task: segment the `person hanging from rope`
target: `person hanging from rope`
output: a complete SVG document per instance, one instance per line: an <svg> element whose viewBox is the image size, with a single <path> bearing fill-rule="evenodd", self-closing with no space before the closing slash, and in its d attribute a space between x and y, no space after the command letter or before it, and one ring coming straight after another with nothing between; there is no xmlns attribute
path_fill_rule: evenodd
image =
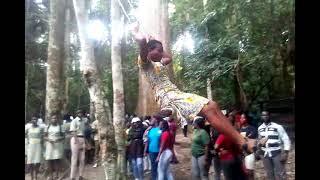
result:
<svg viewBox="0 0 320 180"><path fill-rule="evenodd" d="M247 139L240 135L231 125L220 109L218 104L216 102L197 95L180 91L170 80L165 66L172 62L172 57L167 53L163 51L163 47L161 42L152 38L150 35L148 38L139 31L139 22L137 25L133 28L132 33L140 49L139 66L141 69L143 74L148 80L155 94L155 99L159 104L161 109L168 107L170 107L176 110L179 116L182 116L187 119L193 119L198 115L205 117L213 127L230 138L235 143L239 145L239 148L245 151L251 152L255 149L256 145L255 146L256 141L249 139Z"/></svg>

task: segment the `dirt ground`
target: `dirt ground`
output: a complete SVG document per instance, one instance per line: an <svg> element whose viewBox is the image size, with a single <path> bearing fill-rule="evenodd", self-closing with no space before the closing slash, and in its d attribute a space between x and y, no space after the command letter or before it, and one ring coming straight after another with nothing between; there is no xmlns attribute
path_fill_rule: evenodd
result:
<svg viewBox="0 0 320 180"><path fill-rule="evenodd" d="M176 138L176 142L175 149L177 157L180 163L172 165L172 170L175 180L191 180L191 151L190 147L191 139L190 140L191 134L187 137L184 137L182 133L179 131ZM87 165L85 168L84 178L88 180L104 180L104 173L102 167L93 168L92 165ZM286 169L288 180L295 180L295 145L292 141L292 149L289 154L289 158L287 162ZM266 177L262 162L261 160L256 162L255 179L262 180L266 180ZM212 165L209 172L210 176L210 180L214 180L213 176L214 174ZM149 180L151 175L147 174L144 180ZM26 175L26 180L30 180L31 179L29 175ZM135 179L131 177L128 180ZM69 178L65 178L64 180L69 180Z"/></svg>

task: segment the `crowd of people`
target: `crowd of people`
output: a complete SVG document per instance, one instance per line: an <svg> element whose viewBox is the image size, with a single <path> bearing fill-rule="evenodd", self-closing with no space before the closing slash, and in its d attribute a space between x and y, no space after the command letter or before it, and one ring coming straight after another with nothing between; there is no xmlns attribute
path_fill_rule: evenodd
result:
<svg viewBox="0 0 320 180"><path fill-rule="evenodd" d="M224 114L235 129L244 137L250 139L256 139L258 144L258 149L254 152L249 153L241 151L238 146L230 137L220 133L206 121L205 117L197 116L189 121L182 119L179 122L185 137L187 137L187 130L184 128L191 122L193 126L193 130L191 140L191 152L190 156L192 180L205 180L209 179L209 169L213 165L214 175L214 179L219 180L223 175L225 180L250 180L255 179L254 175L255 161L262 160L267 174L267 179L286 179L286 175L284 166L287 159L290 148L290 140L282 126L276 123L270 121L269 113L265 110L261 114L262 123L258 124L255 117L242 112L232 111ZM177 125L170 109L166 109L152 116L138 117L135 116L127 117L127 128L126 132L127 138L127 152L128 168L136 180L143 179L144 175L151 171L151 180L174 179L172 173L170 164L178 163L175 153L174 147Z"/></svg>
<svg viewBox="0 0 320 180"><path fill-rule="evenodd" d="M226 180L250 180L254 178L255 161L262 159L268 179L286 179L286 175L284 165L288 157L288 153L290 149L290 140L282 126L276 123L270 121L269 114L266 110L261 113L262 124L258 127L252 121L246 113L237 113L234 111L224 114L236 130L243 136L250 139L257 139L259 149L252 153L246 153L240 150L238 146L229 137L219 133L216 129L209 124L204 117L198 116L191 120L181 119L174 119L173 113L174 109L166 108L151 116L139 117L135 115L126 115L125 119L126 123L126 156L129 175L133 176L135 180L143 180L146 174L150 174L152 180L174 179L170 163L173 164L179 163L174 149L175 143L175 138L178 127L177 123L178 121L185 137L188 137L188 124L192 123L193 129L191 140L191 151L190 158L192 179L197 180L204 180L209 179L209 169L213 165L214 175L214 179L220 180L223 173ZM34 117L25 125L26 141L26 152L27 162L32 179L37 179L39 171L40 164L46 162L49 173L49 179L54 179L58 177L62 167L61 160L65 157L71 163L70 179L83 179L83 173L85 164L93 164L93 168L99 166L100 161L99 130L98 120L90 122L90 116L82 111L78 110L75 118L68 114L63 117L63 121L59 121L57 113L52 115L49 123L45 124L41 118Z"/></svg>
<svg viewBox="0 0 320 180"><path fill-rule="evenodd" d="M62 162L63 159L67 159L70 163L70 179L83 179L83 172L85 164L94 163L93 167L97 167L99 162L99 139L98 130L99 128L97 120L90 122L90 116L81 110L77 110L75 118L69 114L64 115L63 120L58 119L58 114L53 114L50 118L49 123L46 125L40 117L33 116L29 122L25 126L25 153L28 167L27 170L31 175L31 179L38 179L39 168L41 164L46 165L48 170L48 179L57 179L63 167Z"/></svg>

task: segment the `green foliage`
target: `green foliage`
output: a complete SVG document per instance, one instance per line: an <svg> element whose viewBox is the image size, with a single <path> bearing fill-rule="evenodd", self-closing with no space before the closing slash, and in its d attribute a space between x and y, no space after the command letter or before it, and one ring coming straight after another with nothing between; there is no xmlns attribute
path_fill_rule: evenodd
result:
<svg viewBox="0 0 320 180"><path fill-rule="evenodd" d="M235 88L235 69L238 64L241 70L241 75L243 79L241 85L250 103L254 103L260 100L266 100L272 98L279 98L293 95L291 90L294 79L294 65L286 50L294 39L294 3L292 0L270 1L246 1L236 0L228 1L220 0L208 1L206 7L206 14L201 2L196 4L197 8L192 10L190 1L176 0L172 0L176 7L176 11L170 21L172 27L173 35L177 36L187 30L193 34L195 45L195 53L191 55L183 51L175 56L175 60L179 61L180 69L179 71L184 73L176 73L179 79L183 79L185 85L184 90L192 92L197 92L201 95L206 96L205 90L206 86L206 79L210 78L212 81L215 100L224 105L231 105L235 103L236 93ZM186 14L190 14L188 22L185 18ZM184 65L180 65L182 60ZM287 76L285 80L282 76Z"/></svg>

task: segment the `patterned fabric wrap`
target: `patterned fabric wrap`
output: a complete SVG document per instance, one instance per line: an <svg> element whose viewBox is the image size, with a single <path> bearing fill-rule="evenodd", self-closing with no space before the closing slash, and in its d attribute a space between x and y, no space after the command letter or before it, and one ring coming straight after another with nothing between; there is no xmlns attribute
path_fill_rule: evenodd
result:
<svg viewBox="0 0 320 180"><path fill-rule="evenodd" d="M140 68L142 68L142 72L147 78L155 94L155 101L159 104L161 109L168 107L172 108L176 111L178 116L183 117L187 119L193 119L209 101L209 100L203 97L193 94L189 93L185 93L179 90L176 85L174 85L170 80L166 68L161 63L157 62L153 62L141 63L143 61L139 61Z"/></svg>

